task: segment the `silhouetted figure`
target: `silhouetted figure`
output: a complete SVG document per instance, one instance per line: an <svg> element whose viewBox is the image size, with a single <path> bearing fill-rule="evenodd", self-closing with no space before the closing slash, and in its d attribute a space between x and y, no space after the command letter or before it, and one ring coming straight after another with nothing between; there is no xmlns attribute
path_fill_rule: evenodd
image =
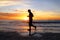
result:
<svg viewBox="0 0 60 40"><path fill-rule="evenodd" d="M32 23L34 15L33 14L30 9L28 9L29 17L28 15L29 19L29 24L30 28L31 26L35 28L36 31L36 25L35 27ZM30 31L30 30L29 29L29 31Z"/></svg>

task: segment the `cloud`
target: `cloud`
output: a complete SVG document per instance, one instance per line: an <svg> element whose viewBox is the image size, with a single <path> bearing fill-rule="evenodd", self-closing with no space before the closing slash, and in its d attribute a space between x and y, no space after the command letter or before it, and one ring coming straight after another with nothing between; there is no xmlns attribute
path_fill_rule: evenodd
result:
<svg viewBox="0 0 60 40"><path fill-rule="evenodd" d="M0 16L4 16L11 17L17 17L22 15L18 13L4 13L0 12Z"/></svg>
<svg viewBox="0 0 60 40"><path fill-rule="evenodd" d="M0 0L1 1L22 1L20 0Z"/></svg>
<svg viewBox="0 0 60 40"><path fill-rule="evenodd" d="M28 6L30 6L23 0L11 0L13 1L9 0L11 1L0 1L0 6L6 6L17 5Z"/></svg>
<svg viewBox="0 0 60 40"><path fill-rule="evenodd" d="M31 2L23 0L18 1L19 0L15 1L0 1L0 12L12 12L15 8L15 10L17 9L21 9L24 8L22 9L29 8L30 8L31 5L29 3ZM12 10L11 11L11 9L12 9Z"/></svg>
<svg viewBox="0 0 60 40"><path fill-rule="evenodd" d="M13 19L19 19L17 18L21 16L21 14L13 13L0 13L0 20L4 19L3 20L7 19L5 20L10 19L11 21L11 19L15 20Z"/></svg>
<svg viewBox="0 0 60 40"><path fill-rule="evenodd" d="M15 5L19 4L19 2L13 1L0 1L0 6L6 6Z"/></svg>

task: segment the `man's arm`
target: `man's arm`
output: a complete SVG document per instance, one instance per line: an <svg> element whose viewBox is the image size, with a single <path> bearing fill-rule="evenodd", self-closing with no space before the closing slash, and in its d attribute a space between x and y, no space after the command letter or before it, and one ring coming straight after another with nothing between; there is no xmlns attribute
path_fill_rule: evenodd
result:
<svg viewBox="0 0 60 40"><path fill-rule="evenodd" d="M27 17L29 17L28 15Z"/></svg>

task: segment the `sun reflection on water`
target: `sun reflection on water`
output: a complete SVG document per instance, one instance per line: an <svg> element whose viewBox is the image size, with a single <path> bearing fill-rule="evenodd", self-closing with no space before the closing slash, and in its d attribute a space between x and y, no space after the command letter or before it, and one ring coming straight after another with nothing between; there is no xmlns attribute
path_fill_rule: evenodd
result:
<svg viewBox="0 0 60 40"><path fill-rule="evenodd" d="M29 30L28 32L29 26L21 26L20 29L22 29L18 31L22 36L26 36L29 35ZM34 33L35 29L34 31L34 27L31 27L31 34Z"/></svg>

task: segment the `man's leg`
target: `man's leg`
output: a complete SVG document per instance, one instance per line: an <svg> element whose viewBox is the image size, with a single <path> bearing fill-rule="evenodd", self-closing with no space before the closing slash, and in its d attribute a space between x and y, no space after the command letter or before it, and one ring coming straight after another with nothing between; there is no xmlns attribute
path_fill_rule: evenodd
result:
<svg viewBox="0 0 60 40"><path fill-rule="evenodd" d="M31 23L29 21L29 27L28 31L32 30L31 29Z"/></svg>
<svg viewBox="0 0 60 40"><path fill-rule="evenodd" d="M32 17L30 21L32 27L33 26L35 29L36 31L36 26L35 26L32 24L33 22L32 23L33 19Z"/></svg>
<svg viewBox="0 0 60 40"><path fill-rule="evenodd" d="M32 25L35 29L36 31L36 25L35 27L32 23Z"/></svg>

